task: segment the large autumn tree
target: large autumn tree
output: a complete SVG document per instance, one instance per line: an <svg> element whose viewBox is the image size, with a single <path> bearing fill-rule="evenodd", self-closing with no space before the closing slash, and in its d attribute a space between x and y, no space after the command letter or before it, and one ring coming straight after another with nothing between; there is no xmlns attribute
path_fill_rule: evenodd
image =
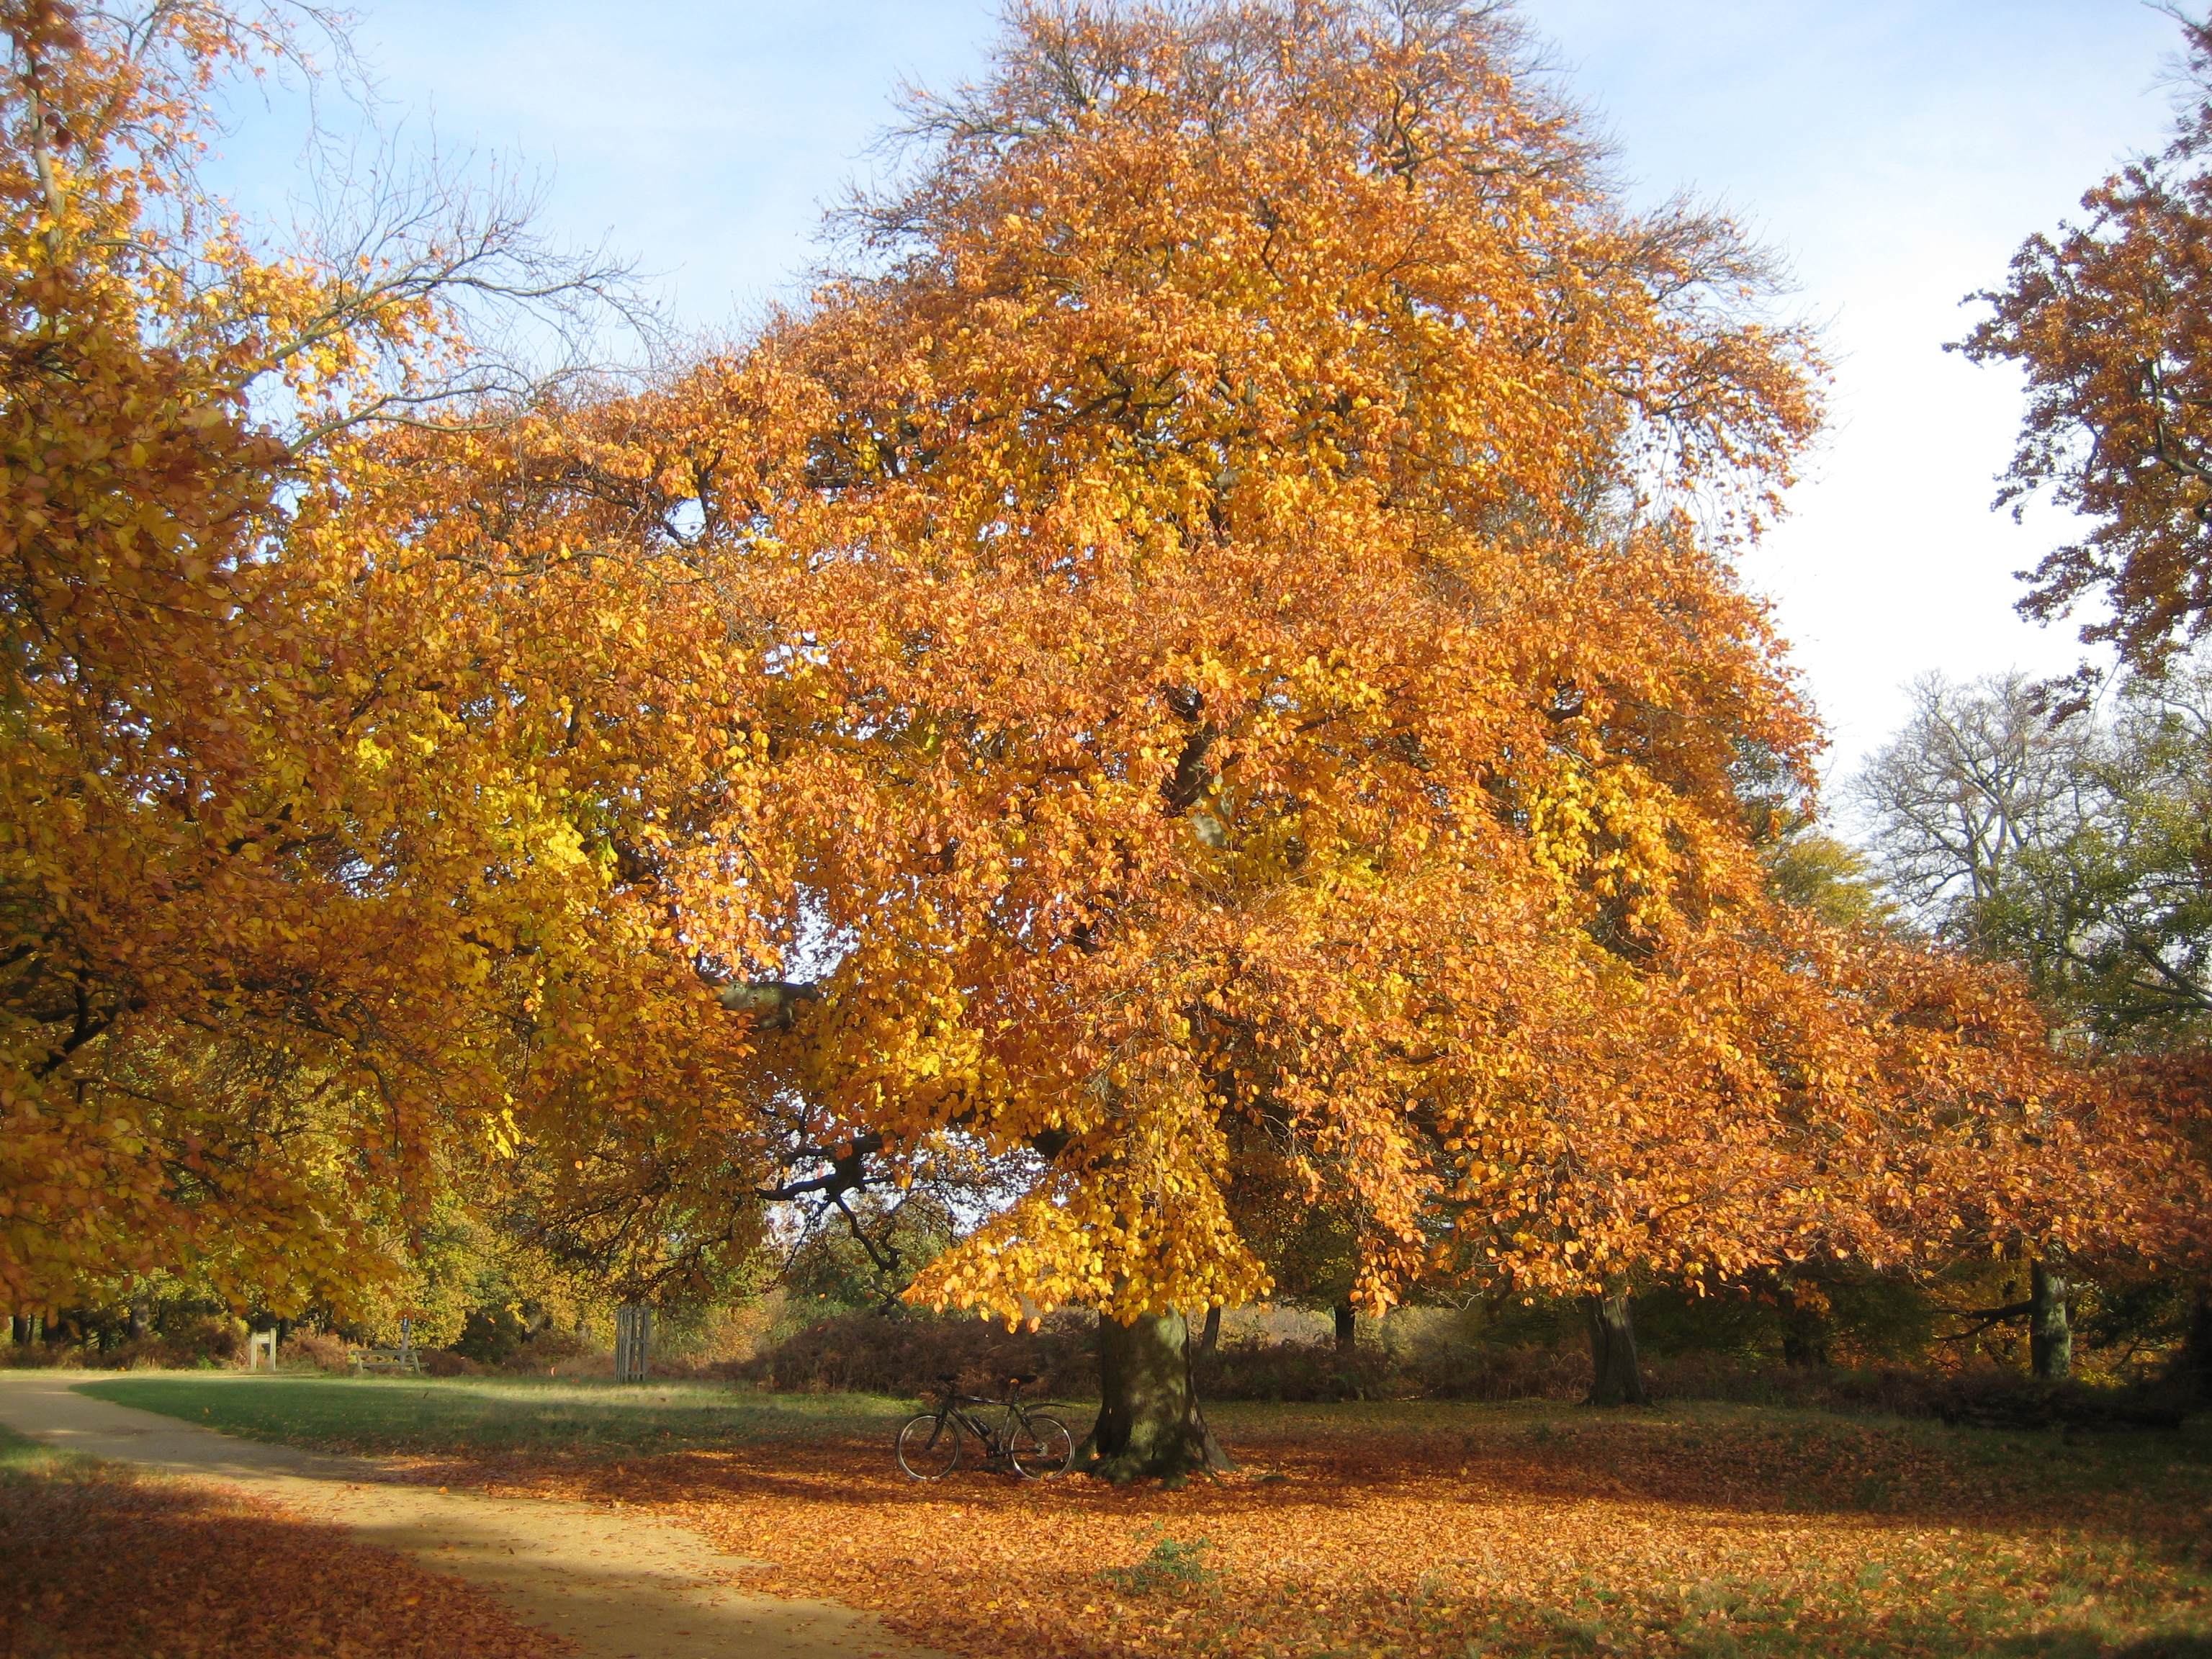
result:
<svg viewBox="0 0 2212 1659"><path fill-rule="evenodd" d="M1379 1310L1427 1274L1474 1275L1587 1296L1611 1394L1633 1391L1624 1297L1638 1274L1704 1283L1821 1251L1871 1259L2084 1226L2092 1200L2045 1177L2091 1145L2089 1104L2051 1064L2036 1017L2006 977L1820 926L1771 903L1756 827L1778 817L1759 787L1799 789L1815 735L1731 554L1765 519L1817 417L1809 344L1765 311L1768 270L1725 222L1680 207L1629 213L1576 120L1523 71L1519 40L1492 7L1337 4L1018 8L986 82L915 106L906 182L852 210L853 268L746 348L545 434L500 497L552 544L690 580L732 678L693 655L632 714L601 696L587 721L690 723L690 758L641 772L617 881L753 1034L755 1110L786 1118L817 1193L888 1179L957 1144L1013 1172L1013 1200L922 1274L915 1297L1014 1316L1066 1301L1100 1309L1108 1393L1094 1445L1107 1474L1169 1473L1216 1455L1188 1399L1182 1308L1247 1299L1267 1283L1229 1196L1240 1174L1333 1208L1355 1241L1354 1296ZM424 536L477 536L484 483L425 523Z"/></svg>

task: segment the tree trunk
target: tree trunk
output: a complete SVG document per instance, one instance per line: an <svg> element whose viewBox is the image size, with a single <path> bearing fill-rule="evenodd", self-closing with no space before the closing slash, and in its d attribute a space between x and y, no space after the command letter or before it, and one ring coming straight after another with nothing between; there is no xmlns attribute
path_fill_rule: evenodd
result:
<svg viewBox="0 0 2212 1659"><path fill-rule="evenodd" d="M2039 1381L2063 1382L2071 1377L2072 1338L2068 1304L2069 1284L2051 1261L2040 1259L2033 1264L2031 1282L2030 1345L2032 1374Z"/></svg>
<svg viewBox="0 0 2212 1659"><path fill-rule="evenodd" d="M1356 1317L1354 1305L1348 1299L1334 1306L1335 1348L1340 1354L1349 1354L1354 1351L1356 1345Z"/></svg>
<svg viewBox="0 0 2212 1659"><path fill-rule="evenodd" d="M1830 1329L1828 1316L1814 1309L1793 1304L1784 1306L1781 1319L1782 1352L1784 1364L1792 1368L1826 1369L1830 1364L1829 1347Z"/></svg>
<svg viewBox="0 0 2212 1659"><path fill-rule="evenodd" d="M18 1346L27 1346L33 1340L33 1322L30 1316L11 1316L10 1322L10 1334L13 1343Z"/></svg>
<svg viewBox="0 0 2212 1659"><path fill-rule="evenodd" d="M2212 1285L2200 1280L2194 1287L2189 1323L2175 1371L2197 1400L2212 1401Z"/></svg>
<svg viewBox="0 0 2212 1659"><path fill-rule="evenodd" d="M1647 1404L1635 1343L1629 1295L1624 1291L1583 1298L1593 1366L1593 1385L1586 1404L1601 1407Z"/></svg>
<svg viewBox="0 0 2212 1659"><path fill-rule="evenodd" d="M1211 1355L1218 1347L1223 1310L1218 1304L1209 1305L1198 1349L1200 1355Z"/></svg>
<svg viewBox="0 0 2212 1659"><path fill-rule="evenodd" d="M1098 1324L1102 1407L1086 1445L1089 1471L1116 1484L1145 1475L1177 1480L1193 1470L1235 1468L1205 1421L1191 1378L1188 1324L1181 1312L1171 1312L1121 1322L1108 1315Z"/></svg>
<svg viewBox="0 0 2212 1659"><path fill-rule="evenodd" d="M1823 1333L1784 1326L1782 1340L1783 1358L1785 1365L1796 1369L1826 1369L1829 1364L1827 1346Z"/></svg>
<svg viewBox="0 0 2212 1659"><path fill-rule="evenodd" d="M143 1294L132 1297L128 1304L127 1335L134 1340L145 1339L149 1331L149 1300Z"/></svg>

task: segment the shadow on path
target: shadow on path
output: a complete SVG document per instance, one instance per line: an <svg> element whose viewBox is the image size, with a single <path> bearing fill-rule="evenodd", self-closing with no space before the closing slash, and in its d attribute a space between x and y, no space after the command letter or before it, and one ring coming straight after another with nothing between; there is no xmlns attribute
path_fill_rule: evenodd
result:
<svg viewBox="0 0 2212 1659"><path fill-rule="evenodd" d="M574 1642L586 1659L941 1659L894 1637L873 1617L829 1601L788 1601L745 1594L729 1580L763 1564L720 1553L689 1529L599 1505L457 1493L394 1481L379 1463L234 1439L206 1428L73 1393L77 1373L0 1373L0 1425L52 1447L189 1478L223 1481L276 1499L306 1517L346 1526L362 1541L396 1550L494 1591L516 1619Z"/></svg>

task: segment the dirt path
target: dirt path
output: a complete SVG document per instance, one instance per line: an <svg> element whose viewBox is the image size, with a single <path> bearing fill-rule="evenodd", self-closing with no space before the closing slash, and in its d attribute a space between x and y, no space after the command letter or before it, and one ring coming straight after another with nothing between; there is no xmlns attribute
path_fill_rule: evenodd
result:
<svg viewBox="0 0 2212 1659"><path fill-rule="evenodd" d="M277 1499L305 1517L344 1524L362 1541L411 1553L424 1564L491 1588L518 1620L575 1641L586 1659L944 1659L890 1635L873 1617L831 1602L787 1601L744 1594L729 1581L759 1563L721 1553L692 1531L635 1514L579 1504L447 1492L396 1482L379 1463L237 1439L175 1419L71 1393L88 1373L0 1372L0 1425L55 1447L193 1478L216 1480Z"/></svg>

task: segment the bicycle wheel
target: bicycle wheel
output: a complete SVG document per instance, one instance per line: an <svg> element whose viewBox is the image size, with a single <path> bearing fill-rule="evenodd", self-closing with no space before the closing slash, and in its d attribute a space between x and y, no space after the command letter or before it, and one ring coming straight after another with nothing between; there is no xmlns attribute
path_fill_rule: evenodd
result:
<svg viewBox="0 0 2212 1659"><path fill-rule="evenodd" d="M1064 1474L1073 1462L1074 1441L1066 1425L1050 1415L1037 1413L1026 1416L1014 1430L1007 1451L1010 1462L1018 1474L1027 1479L1037 1479Z"/></svg>
<svg viewBox="0 0 2212 1659"><path fill-rule="evenodd" d="M957 1465L960 1451L958 1431L951 1418L921 1413L904 1423L896 1442L896 1459L903 1472L916 1480L933 1480L944 1477Z"/></svg>

